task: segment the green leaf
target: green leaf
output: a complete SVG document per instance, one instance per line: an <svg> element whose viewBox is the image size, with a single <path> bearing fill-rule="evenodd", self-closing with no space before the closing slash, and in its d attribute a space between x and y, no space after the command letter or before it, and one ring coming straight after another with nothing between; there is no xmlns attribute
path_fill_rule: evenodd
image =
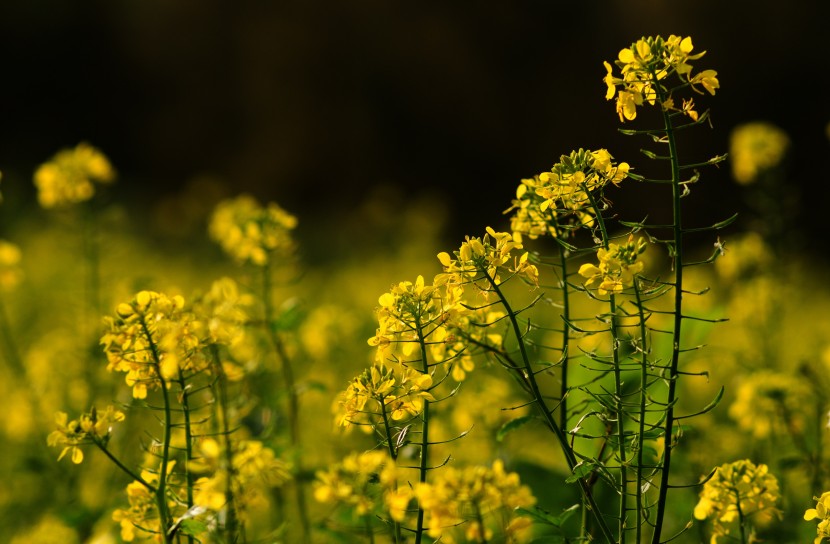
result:
<svg viewBox="0 0 830 544"><path fill-rule="evenodd" d="M559 515L555 515L539 507L535 507L531 510L523 508L517 508L516 511L519 515L525 515L545 524L560 527L579 510L580 504L576 504L566 509Z"/></svg>
<svg viewBox="0 0 830 544"><path fill-rule="evenodd" d="M194 536L194 537L206 532L208 528L206 523L202 521L194 519L187 519L181 522L179 532L184 535L189 536Z"/></svg>
<svg viewBox="0 0 830 544"><path fill-rule="evenodd" d="M496 435L496 439L498 442L502 442L505 436L509 433L519 428L535 417L531 415L526 415L518 417L507 422L499 429Z"/></svg>
<svg viewBox="0 0 830 544"><path fill-rule="evenodd" d="M586 460L579 463L574 467L572 475L565 479L566 483L573 483L586 476L592 473L596 469L597 465L596 461L590 460Z"/></svg>

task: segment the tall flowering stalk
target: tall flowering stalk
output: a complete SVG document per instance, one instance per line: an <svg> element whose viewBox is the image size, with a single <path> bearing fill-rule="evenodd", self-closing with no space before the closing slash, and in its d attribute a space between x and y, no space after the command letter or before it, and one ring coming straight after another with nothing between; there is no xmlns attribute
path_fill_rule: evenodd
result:
<svg viewBox="0 0 830 544"><path fill-rule="evenodd" d="M685 320L698 318L683 314L683 295L689 292L684 290L683 273L687 267L702 263L689 262L685 258L685 239L689 233L718 229L728 224L729 220L714 226L690 229L684 225L682 198L690 192L691 185L700 178L696 168L721 162L725 157L718 156L702 163L682 164L678 154L676 133L704 123L708 118L708 112L698 113L692 97L685 96L687 89L699 94L714 94L720 85L716 72L710 69L694 72L692 62L701 58L706 52L695 53L691 38L672 35L665 39L661 37L644 37L635 42L628 48L621 50L615 63L620 72L619 77L610 63L605 62L606 72L607 100L616 99L616 109L621 122L635 120L641 107L654 106L659 109L663 127L657 129L635 130L621 130L626 135L649 135L655 142L667 146L667 154L643 151L648 158L669 163L671 177L665 180L651 179L636 175L629 176L636 180L657 184L671 185L672 223L668 227L671 238L661 241L667 248L673 264L674 280L666 284L673 292L673 301L671 336L671 354L664 378L667 384L664 431L665 447L660 467L660 481L652 542L658 544L661 540L667 503L673 450L676 445L676 416L677 388L681 355L686 349L682 340L682 327ZM629 225L636 230L658 231L666 230L666 226L635 223ZM693 176L683 180L684 171L693 171ZM717 252L704 262L709 262L717 256Z"/></svg>

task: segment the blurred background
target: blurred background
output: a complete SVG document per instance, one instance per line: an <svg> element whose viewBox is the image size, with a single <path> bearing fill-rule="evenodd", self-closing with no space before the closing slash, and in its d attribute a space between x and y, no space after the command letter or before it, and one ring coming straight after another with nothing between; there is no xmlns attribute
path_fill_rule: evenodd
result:
<svg viewBox="0 0 830 544"><path fill-rule="evenodd" d="M36 204L30 178L35 167L59 149L85 140L105 151L119 171L118 199L141 205L181 191L197 180L220 180L231 193L251 192L262 200L276 200L301 218L301 225L342 226L344 214L372 197L392 209L428 196L453 245L465 234L479 235L487 225L506 226L501 212L507 207L519 180L544 170L573 148L608 148L617 159L637 165L646 161L637 151L642 142L618 134L613 102L605 102L602 60L613 60L619 50L643 35L692 35L696 51L710 51L696 66L718 70L722 88L714 99L700 96L700 108L712 106L712 130L681 143L690 160L727 152L729 131L738 124L759 119L781 126L792 138L787 193L826 202L830 189L814 159L828 153L827 124L830 118L824 69L828 50L821 1L784 2L769 0L750 2L628 0L605 2L426 2L306 2L90 1L3 2L0 6L0 47L4 50L0 150L4 195L16 205L3 209L4 223ZM741 204L727 168L711 168L691 200L714 221L727 216ZM820 251L821 214L804 214L793 227L801 244ZM299 234L319 250L326 237L301 226Z"/></svg>

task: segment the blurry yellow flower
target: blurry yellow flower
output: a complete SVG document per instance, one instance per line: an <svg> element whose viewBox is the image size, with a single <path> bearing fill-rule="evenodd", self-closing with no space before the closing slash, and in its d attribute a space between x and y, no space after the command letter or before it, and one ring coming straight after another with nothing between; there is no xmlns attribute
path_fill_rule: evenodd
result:
<svg viewBox="0 0 830 544"><path fill-rule="evenodd" d="M85 143L80 143L73 149L65 149L60 151L49 161L40 166L35 172L34 182L38 190L38 200L42 207L47 208L61 207L89 200L95 194L95 184L109 184L115 181L115 172L107 158L97 149Z"/></svg>
<svg viewBox="0 0 830 544"><path fill-rule="evenodd" d="M78 420L69 420L66 412L58 412L55 417L56 429L47 438L47 444L52 447L64 446L58 458L60 461L68 452L73 463L80 464L85 457L79 446L92 443L105 444L109 438L114 423L123 421L125 417L123 413L112 406L108 406L105 411L99 412L94 408L88 413L82 414Z"/></svg>
<svg viewBox="0 0 830 544"><path fill-rule="evenodd" d="M476 466L459 469L447 467L436 473L431 483L418 484L415 491L420 507L424 510L425 520L429 535L434 538L451 539L452 528L466 522L465 537L467 541L476 542L490 541L493 534L490 528L481 526L476 518L480 516L483 520L494 516L501 524L500 529L507 531L516 508L532 506L536 501L529 489L521 484L516 473L505 472L502 461L496 459L491 467Z"/></svg>
<svg viewBox="0 0 830 544"><path fill-rule="evenodd" d="M808 385L791 374L768 371L757 371L743 378L739 385L735 396L735 400L729 408L729 416L738 423L739 427L749 432L756 438L767 438L777 430L782 433L793 432L803 432L807 422L813 411L813 406L816 401Z"/></svg>
<svg viewBox="0 0 830 544"><path fill-rule="evenodd" d="M23 274L20 264L21 258L21 252L18 246L4 240L0 240L0 290L10 290L17 286L22 280Z"/></svg>
<svg viewBox="0 0 830 544"><path fill-rule="evenodd" d="M283 256L291 253L295 247L290 232L297 226L297 219L273 202L263 208L251 195L242 195L221 202L217 205L210 220L209 231L211 238L218 242L226 253L240 263L248 263L258 266L266 266L271 260L273 254Z"/></svg>
<svg viewBox="0 0 830 544"><path fill-rule="evenodd" d="M790 139L785 132L773 124L764 122L752 122L735 127L730 136L730 156L733 176L739 184L749 184L755 182L761 174L779 165L784 157L790 145Z"/></svg>

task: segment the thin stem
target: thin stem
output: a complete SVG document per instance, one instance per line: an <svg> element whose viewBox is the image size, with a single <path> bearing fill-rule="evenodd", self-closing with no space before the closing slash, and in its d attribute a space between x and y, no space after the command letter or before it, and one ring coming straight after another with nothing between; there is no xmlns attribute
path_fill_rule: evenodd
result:
<svg viewBox="0 0 830 544"><path fill-rule="evenodd" d="M141 315L140 322L144 334L148 341L152 358L151 363L160 382L163 400L164 413L161 464L159 476L159 483L156 489L156 500L159 511L161 530L165 544L169 543L168 529L170 525L170 514L168 510L166 495L167 472L169 463L172 426L171 406L167 386L161 372L160 354L145 319Z"/></svg>
<svg viewBox="0 0 830 544"><path fill-rule="evenodd" d="M746 544L745 526L746 518L742 510L740 502L740 492L735 488L736 498L736 507L738 514L739 519L740 539L741 544Z"/></svg>
<svg viewBox="0 0 830 544"><path fill-rule="evenodd" d="M570 300L568 286L567 249L561 244L557 244L559 249L561 274L562 274L563 326L562 351L561 383L560 388L560 419L559 424L561 429L568 429L568 391L569 381L568 381L570 326L571 317L570 314ZM557 236L562 235L557 228Z"/></svg>
<svg viewBox="0 0 830 544"><path fill-rule="evenodd" d="M93 444L101 451L119 468L134 480L138 482L143 486L151 493L156 493L158 489L143 478L125 465L106 448L102 442L93 438Z"/></svg>
<svg viewBox="0 0 830 544"><path fill-rule="evenodd" d="M635 542L641 543L642 529L645 521L643 501L643 455L647 398L648 374L648 359L647 334L639 284L639 277L635 276L633 284L638 313L638 319L640 327L641 345L641 376L640 395L638 441L636 476L636 505L637 517Z"/></svg>
<svg viewBox="0 0 830 544"><path fill-rule="evenodd" d="M218 403L216 407L222 426L221 434L224 438L224 461L227 474L227 485L225 495L227 514L225 529L227 541L232 543L237 541L237 526L238 522L234 495L232 485L235 474L233 463L233 446L228 418L228 393L227 389L228 379L221 362L216 344L211 344L211 353L216 371L219 393Z"/></svg>
<svg viewBox="0 0 830 544"><path fill-rule="evenodd" d="M426 479L428 468L429 425L430 417L429 413L430 401L424 398L422 415L423 421L421 436L420 458L419 469L419 482L422 484L426 483ZM415 327L417 333L419 346L421 351L422 367L421 373L428 375L429 369L426 340L423 333L423 329L419 318L416 317ZM424 525L424 511L419 502L417 515L415 543L421 544L425 530Z"/></svg>
<svg viewBox="0 0 830 544"><path fill-rule="evenodd" d="M668 143L672 175L673 252L675 276L674 285L674 312L672 342L672 352L668 378L667 409L665 423L665 442L660 485L652 544L659 544L667 505L671 460L673 447L674 415L680 351L682 315L683 281L683 239L681 198L683 191L681 184L681 173L677 151L676 138L668 111L662 110L664 129ZM655 74L652 74L654 86L658 91L658 100L661 104L665 98Z"/></svg>
<svg viewBox="0 0 830 544"><path fill-rule="evenodd" d="M518 344L524 367L524 379L529 385L536 405L545 422L557 438L570 469L572 472L577 463L575 455L568 442L564 432L554 419L544 400L537 382L535 373L531 365L525 342L516 316L509 303L494 278L490 276L485 266L479 266L479 270L484 276L504 307ZM608 543L615 541L611 532L607 525L587 483L584 477L577 479L581 492L588 504L588 508L592 513Z"/></svg>
<svg viewBox="0 0 830 544"><path fill-rule="evenodd" d="M613 375L614 373L615 391L614 408L615 412L620 466L620 487L619 524L619 544L625 543L625 525L627 510L626 502L628 482L625 443L624 417L623 394L619 356L620 344L619 340L616 295L612 292L609 296L609 309L611 316L610 330L612 341ZM591 207L595 210L595 219L601 233L601 243L605 251L609 249L609 238L607 228L600 208L595 197L586 184L581 185L589 199Z"/></svg>
<svg viewBox="0 0 830 544"><path fill-rule="evenodd" d="M272 300L271 267L267 263L262 269L262 293L265 315L265 324L270 341L280 362L285 387L288 393L288 415L291 444L295 451L294 460L297 474L302 474L301 457L298 453L300 448L299 401L292 365L281 339L274 326L274 310ZM311 529L303 483L299 480L295 480L296 501L302 530L302 537L304 542L310 542Z"/></svg>
<svg viewBox="0 0 830 544"><path fill-rule="evenodd" d="M387 412L385 408L385 398L382 394L379 399L380 408L382 416L388 449L391 458L393 462L396 462L398 453L394 446L392 438L391 429ZM401 538L401 529L400 522L393 520L393 525L396 544L400 542ZM397 482L395 482L393 486L393 491L397 491Z"/></svg>

